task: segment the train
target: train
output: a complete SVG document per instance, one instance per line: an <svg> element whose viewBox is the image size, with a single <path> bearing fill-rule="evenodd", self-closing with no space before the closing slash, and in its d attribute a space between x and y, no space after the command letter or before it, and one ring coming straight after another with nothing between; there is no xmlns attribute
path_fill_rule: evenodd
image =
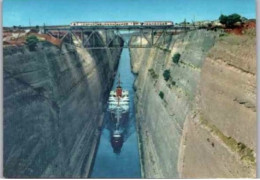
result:
<svg viewBox="0 0 260 180"><path fill-rule="evenodd" d="M114 26L161 26L172 26L175 24L171 21L147 21L143 22L133 21L120 21L114 22L110 21L112 22L74 22L70 23L70 26L74 27L75 26L107 26L105 27Z"/></svg>

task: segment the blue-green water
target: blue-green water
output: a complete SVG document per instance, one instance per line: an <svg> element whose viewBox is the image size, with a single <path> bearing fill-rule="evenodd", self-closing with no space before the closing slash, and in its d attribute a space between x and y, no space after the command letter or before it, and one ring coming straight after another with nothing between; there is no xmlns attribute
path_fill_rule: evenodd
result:
<svg viewBox="0 0 260 180"><path fill-rule="evenodd" d="M104 118L104 124L102 130L99 144L96 155L95 160L90 177L93 178L141 178L141 172L139 160L138 145L137 134L135 124L134 94L133 84L135 79L134 75L131 71L130 58L128 49L123 49L121 57L118 68L117 75L120 73L121 86L125 89L129 91L130 106L128 118L125 119L124 123L121 123L120 128L123 132L124 141L120 153L115 153L111 144L111 135L113 128L115 125L111 118L111 114L107 111ZM117 82L116 78L112 89L115 89Z"/></svg>

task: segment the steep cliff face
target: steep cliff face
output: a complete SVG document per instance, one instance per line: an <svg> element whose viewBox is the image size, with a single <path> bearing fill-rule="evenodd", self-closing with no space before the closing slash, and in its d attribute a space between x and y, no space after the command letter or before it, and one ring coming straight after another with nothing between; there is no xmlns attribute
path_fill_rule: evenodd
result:
<svg viewBox="0 0 260 180"><path fill-rule="evenodd" d="M69 45L64 44L61 49L47 43L43 42L38 44L36 51L29 51L26 46L20 47L4 47L4 173L5 177L87 177L89 166L95 147L98 136L98 129L110 88L111 88L121 51L121 48L110 50L88 50Z"/></svg>
<svg viewBox="0 0 260 180"><path fill-rule="evenodd" d="M256 86L256 52L255 48L256 42L254 30L242 36L229 35L224 37L221 37L210 51L202 66L200 86L197 91L196 98L193 107L193 112L187 117L183 135L183 150L182 159L180 166L182 177L241 177L256 177L255 157L256 147Z"/></svg>
<svg viewBox="0 0 260 180"><path fill-rule="evenodd" d="M254 170L254 158L252 154L255 147L256 126L255 111L255 88L254 69L255 53L254 49L255 43L251 43L254 37L241 36L242 40L237 40L237 36L223 36L216 32L201 30L172 36L164 47L149 49L131 49L131 58L133 71L138 74L135 84L136 92L136 114L144 177L148 178L201 177L251 177ZM250 48L250 55L247 48L243 51L238 50L246 41ZM180 54L179 62L173 62L172 58L176 53ZM228 44L228 38L232 38L236 41L230 40L233 44ZM249 55L251 60L247 61L243 58ZM171 76L163 75L166 69ZM232 143L235 148L230 148L227 144ZM226 171L233 171L229 175ZM224 59L221 63L220 56Z"/></svg>

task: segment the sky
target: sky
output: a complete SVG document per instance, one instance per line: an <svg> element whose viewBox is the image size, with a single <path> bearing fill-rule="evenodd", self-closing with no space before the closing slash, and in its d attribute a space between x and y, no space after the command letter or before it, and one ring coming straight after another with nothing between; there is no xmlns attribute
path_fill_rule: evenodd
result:
<svg viewBox="0 0 260 180"><path fill-rule="evenodd" d="M256 13L255 0L3 0L3 26L8 26L19 25L24 26L33 25L31 26L47 24L48 25L67 25L74 21L149 21L168 20L177 23L182 21L185 19L190 22L195 19L195 21L202 20L217 20L221 13L226 15L236 13L248 18L256 18Z"/></svg>

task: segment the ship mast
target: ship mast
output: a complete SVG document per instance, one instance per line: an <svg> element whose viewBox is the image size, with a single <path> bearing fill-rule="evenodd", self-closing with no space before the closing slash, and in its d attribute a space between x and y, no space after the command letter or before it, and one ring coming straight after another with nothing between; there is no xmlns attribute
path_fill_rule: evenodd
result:
<svg viewBox="0 0 260 180"><path fill-rule="evenodd" d="M119 72L118 79L118 88L120 85L120 74Z"/></svg>
<svg viewBox="0 0 260 180"><path fill-rule="evenodd" d="M121 93L118 92L122 90L119 89L121 88L120 85L120 74L119 72L118 79L118 83L117 81L118 86L117 84L116 94L118 102L118 107L119 105Z"/></svg>

